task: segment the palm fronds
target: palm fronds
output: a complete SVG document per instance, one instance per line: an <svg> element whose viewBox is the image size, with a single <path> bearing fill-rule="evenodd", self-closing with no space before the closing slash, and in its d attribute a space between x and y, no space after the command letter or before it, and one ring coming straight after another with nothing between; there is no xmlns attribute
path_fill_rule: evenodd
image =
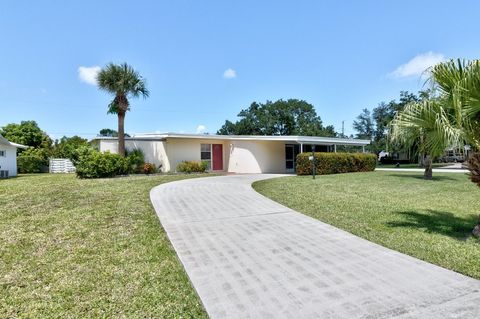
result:
<svg viewBox="0 0 480 319"><path fill-rule="evenodd" d="M434 100L428 100L407 105L403 111L398 113L390 124L391 134L390 134L392 142L399 142L408 147L415 145L419 145L419 153L427 154L433 157L441 155L447 146L458 144L462 135L461 131L452 124L448 113L444 110L439 102Z"/></svg>

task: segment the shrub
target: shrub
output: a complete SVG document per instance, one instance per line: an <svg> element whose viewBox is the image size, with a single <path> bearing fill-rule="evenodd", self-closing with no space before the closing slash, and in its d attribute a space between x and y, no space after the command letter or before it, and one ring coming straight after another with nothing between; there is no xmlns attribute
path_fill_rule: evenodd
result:
<svg viewBox="0 0 480 319"><path fill-rule="evenodd" d="M144 154L142 150L138 149L134 149L126 152L126 157L129 163L130 168L130 172L134 173L138 173L143 172L144 168L145 161L144 160Z"/></svg>
<svg viewBox="0 0 480 319"><path fill-rule="evenodd" d="M156 172L156 168L154 164L150 163L144 163L143 168L143 173L148 175Z"/></svg>
<svg viewBox="0 0 480 319"><path fill-rule="evenodd" d="M480 187L480 153L473 153L468 162L468 168L470 172L470 178L473 183Z"/></svg>
<svg viewBox="0 0 480 319"><path fill-rule="evenodd" d="M17 159L18 171L21 173L39 173L48 170L48 151L44 149L36 148L29 148L18 155Z"/></svg>
<svg viewBox="0 0 480 319"><path fill-rule="evenodd" d="M85 148L80 151L79 159L76 163L76 173L79 178L92 178L113 177L117 175L121 175L128 174L129 170L129 163L127 159L120 156L120 155L107 152L103 153L91 148Z"/></svg>
<svg viewBox="0 0 480 319"><path fill-rule="evenodd" d="M200 162L192 161L184 161L180 163L179 163L176 168L177 172L192 173L196 172L197 173L204 173L208 167L208 163L204 161Z"/></svg>
<svg viewBox="0 0 480 319"><path fill-rule="evenodd" d="M315 158L316 174L320 175L353 172L360 172L373 171L376 165L377 159L376 155L363 153L315 153ZM312 163L308 158L313 154L309 152L307 153L302 153L297 156L297 175L312 175Z"/></svg>

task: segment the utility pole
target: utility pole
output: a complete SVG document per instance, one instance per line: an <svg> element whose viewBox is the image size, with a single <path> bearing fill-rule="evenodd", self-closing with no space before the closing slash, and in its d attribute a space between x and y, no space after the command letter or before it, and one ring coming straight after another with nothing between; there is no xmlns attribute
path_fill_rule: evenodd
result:
<svg viewBox="0 0 480 319"><path fill-rule="evenodd" d="M344 131L344 122L346 121L342 120L342 138L346 137L345 136Z"/></svg>

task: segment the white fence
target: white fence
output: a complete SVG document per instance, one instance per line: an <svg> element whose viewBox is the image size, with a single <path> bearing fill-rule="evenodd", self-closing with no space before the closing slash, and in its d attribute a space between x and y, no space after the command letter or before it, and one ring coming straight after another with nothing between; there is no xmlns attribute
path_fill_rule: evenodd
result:
<svg viewBox="0 0 480 319"><path fill-rule="evenodd" d="M50 159L49 168L49 172L52 173L75 173L76 170L71 160L67 159Z"/></svg>

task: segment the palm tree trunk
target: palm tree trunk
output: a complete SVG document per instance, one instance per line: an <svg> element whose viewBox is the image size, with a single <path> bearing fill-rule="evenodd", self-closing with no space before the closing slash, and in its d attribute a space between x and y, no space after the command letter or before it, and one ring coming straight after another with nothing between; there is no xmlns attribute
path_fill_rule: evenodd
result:
<svg viewBox="0 0 480 319"><path fill-rule="evenodd" d="M123 157L125 156L125 133L124 129L125 113L124 111L119 111L118 114L118 154Z"/></svg>
<svg viewBox="0 0 480 319"><path fill-rule="evenodd" d="M428 155L425 156L425 162L424 160L425 167L424 178L427 180L432 180L433 176L433 169L431 157Z"/></svg>

